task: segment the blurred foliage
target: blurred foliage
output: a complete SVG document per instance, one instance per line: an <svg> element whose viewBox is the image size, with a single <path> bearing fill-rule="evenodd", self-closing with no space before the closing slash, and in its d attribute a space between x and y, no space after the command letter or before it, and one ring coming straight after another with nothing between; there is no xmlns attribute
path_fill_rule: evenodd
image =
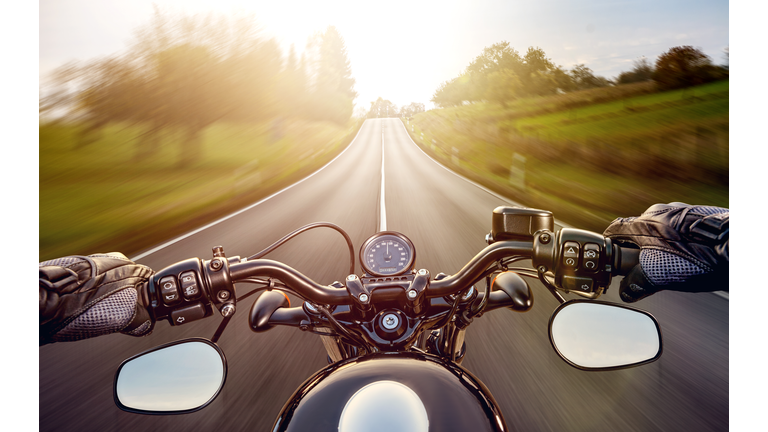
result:
<svg viewBox="0 0 768 432"><path fill-rule="evenodd" d="M486 101L494 102L505 106L516 99L535 96L543 96L610 85L610 81L604 78L595 76L589 68L582 64L577 65L570 71L566 71L562 66L558 66L549 59L541 48L529 47L525 54L521 55L504 40L485 49L467 67L461 75L440 85L431 100L438 107L458 106L468 103Z"/></svg>
<svg viewBox="0 0 768 432"><path fill-rule="evenodd" d="M392 102L379 97L376 101L372 101L370 108L364 115L367 118L403 117L410 117L418 113L426 111L423 103L412 102L408 105L399 108Z"/></svg>
<svg viewBox="0 0 768 432"><path fill-rule="evenodd" d="M479 103L430 111L413 116L413 139L442 163L483 184L527 205L553 211L555 216L584 228L601 232L614 217L636 215L653 203L672 201L728 206L729 162L729 82L723 81L672 91L660 91L655 81L647 81L548 96L516 99L505 107L492 103Z"/></svg>
<svg viewBox="0 0 768 432"><path fill-rule="evenodd" d="M380 97L375 101L371 101L371 106L367 114L367 118L377 118L394 117L398 115L398 109L396 105L390 101Z"/></svg>
<svg viewBox="0 0 768 432"><path fill-rule="evenodd" d="M40 260L58 256L116 250L129 254L251 203L304 177L327 162L351 140L361 122L350 119L356 93L343 38L333 26L312 36L300 58L292 46L285 58L276 40L262 38L252 16L171 15L156 8L151 20L137 29L133 41L124 53L87 62L66 64L53 72L41 86L40 111Z"/></svg>
<svg viewBox="0 0 768 432"><path fill-rule="evenodd" d="M653 78L662 89L675 89L699 85L718 80L728 78L728 69L713 65L710 58L701 51L690 46L681 46L672 48L660 56L656 62Z"/></svg>
<svg viewBox="0 0 768 432"><path fill-rule="evenodd" d="M656 82L659 89L672 89L694 86L728 78L728 66L714 66L708 57L699 50L689 46L675 47L660 56L653 68L645 57L638 60L631 71L623 72L614 80L594 75L592 70L583 64L578 64L569 70L555 64L541 48L529 47L525 54L521 55L504 40L485 49L467 67L460 75L441 84L435 92L431 100L437 107L444 108L483 102L499 104L505 109L519 99L547 96L652 80Z"/></svg>
<svg viewBox="0 0 768 432"><path fill-rule="evenodd" d="M252 203L301 179L329 161L351 141L362 122L350 120L345 126L332 122L311 122L296 119L255 123L215 123L200 133L200 147L204 156L187 168L181 168L175 163L181 150L177 143L186 136L168 128L157 136L156 156L139 163L125 163L132 158L134 143L145 134L145 127L126 123L114 123L106 127L100 139L90 144L87 151L71 151L84 127L76 124L44 124L39 128L40 146L39 249L40 261L66 255L118 251L131 255L164 239L181 234Z"/></svg>
<svg viewBox="0 0 768 432"><path fill-rule="evenodd" d="M425 112L425 106L423 103L413 102L408 105L401 107L399 113L400 117L404 117L408 118L418 113Z"/></svg>
<svg viewBox="0 0 768 432"><path fill-rule="evenodd" d="M643 57L635 61L633 65L633 70L621 72L617 78L616 84L631 84L631 83L648 81L652 80L654 70L647 58Z"/></svg>
<svg viewBox="0 0 768 432"><path fill-rule="evenodd" d="M172 16L156 8L152 20L138 29L127 53L85 63L69 63L53 72L41 92L41 121L57 120L82 125L72 143L72 149L82 149L99 138L104 127L112 123L132 124L143 128L143 134L136 142L135 160L143 160L157 154L162 134L171 132L186 136L178 142L184 146L177 163L186 167L201 158L203 130L219 122L256 123L278 119L298 119L336 122L342 126L350 119L356 94L343 38L332 25L311 39L299 60L292 46L285 61L276 40L261 38L252 17L227 17L214 15Z"/></svg>

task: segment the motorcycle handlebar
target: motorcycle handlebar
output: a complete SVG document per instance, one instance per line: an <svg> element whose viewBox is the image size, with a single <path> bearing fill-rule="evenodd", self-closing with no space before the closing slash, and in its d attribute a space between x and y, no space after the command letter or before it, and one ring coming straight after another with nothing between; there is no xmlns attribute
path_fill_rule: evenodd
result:
<svg viewBox="0 0 768 432"><path fill-rule="evenodd" d="M270 277L278 279L295 292L319 304L336 305L348 304L349 296L346 288L337 288L319 284L288 265L273 260L257 259L257 260L235 263L230 266L230 277L235 282L258 276Z"/></svg>
<svg viewBox="0 0 768 432"><path fill-rule="evenodd" d="M149 284L148 293L151 300L153 320L168 318L173 324L177 319L179 323L212 315L211 306L215 306L221 310L234 300L235 290L234 283L247 281L260 276L279 280L294 293L319 305L345 305L353 303L353 292L360 296L361 280L357 277L348 278L354 286L346 287L335 283L331 286L319 284L295 269L280 262L266 259L242 260L238 257L223 258L223 250L220 255L214 254L214 260L188 259L172 265L156 273ZM586 281L597 286L608 286L613 275L625 275L638 263L639 249L620 247L597 233L572 229L563 229L555 233L548 231L540 231L535 234L532 241L522 240L507 240L494 242L482 250L455 274L425 283L424 295L430 299L455 294L475 284L494 269L494 264L511 257L530 259L535 270L541 275L547 272L554 275L555 286L567 288L563 278L569 275L569 283ZM584 258L569 259L565 252L565 244L583 244ZM586 257L587 245L598 246L601 253L600 258ZM208 294L204 296L195 287L196 274ZM566 266L567 261L571 261L571 267Z"/></svg>
<svg viewBox="0 0 768 432"><path fill-rule="evenodd" d="M440 280L432 281L427 291L428 297L437 297L454 294L459 291L477 282L483 275L489 266L495 262L501 259L512 256L521 256L530 257L533 249L533 242L517 241L504 241L491 244L480 252L461 269L456 274Z"/></svg>
<svg viewBox="0 0 768 432"><path fill-rule="evenodd" d="M230 279L235 282L258 276L276 278L298 294L318 304L335 305L347 304L350 302L348 289L319 284L288 265L272 260L259 259L251 261L246 261L230 264ZM455 274L439 280L432 280L426 291L426 296L432 298L455 294L465 288L472 285L482 278L493 263L510 256L531 257L534 249L533 241L500 241L487 246ZM614 245L615 252L612 258L613 272L618 275L625 275L638 263L639 249L635 249Z"/></svg>

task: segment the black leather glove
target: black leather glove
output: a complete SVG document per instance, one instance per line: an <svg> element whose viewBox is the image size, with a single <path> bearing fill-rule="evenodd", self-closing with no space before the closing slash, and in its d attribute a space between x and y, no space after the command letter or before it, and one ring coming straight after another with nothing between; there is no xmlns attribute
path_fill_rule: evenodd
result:
<svg viewBox="0 0 768 432"><path fill-rule="evenodd" d="M148 267L136 264L119 252L86 256L70 256L39 263L39 304L40 322L39 337L40 345L60 341L73 341L118 332L135 336L144 336L151 332L153 323L147 310L146 286L154 272Z"/></svg>
<svg viewBox="0 0 768 432"><path fill-rule="evenodd" d="M639 217L621 218L614 220L604 232L605 236L620 244L630 243L641 248L639 262L621 282L620 295L624 302L634 302L662 290L693 292L728 290L728 275L729 209L707 206L694 206L675 202L668 204L657 204L650 207Z"/></svg>

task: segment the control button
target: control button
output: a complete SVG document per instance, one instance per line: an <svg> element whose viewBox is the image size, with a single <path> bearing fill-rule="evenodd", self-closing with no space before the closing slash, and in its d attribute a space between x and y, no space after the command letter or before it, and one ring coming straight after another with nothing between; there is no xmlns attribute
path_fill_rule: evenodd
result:
<svg viewBox="0 0 768 432"><path fill-rule="evenodd" d="M583 268L588 271L592 272L596 272L598 270L600 253L600 246L594 243L588 243L584 245L583 260Z"/></svg>
<svg viewBox="0 0 768 432"><path fill-rule="evenodd" d="M171 323L174 325L179 325L205 317L206 313L205 307L201 303L197 303L190 306L188 306L171 311Z"/></svg>
<svg viewBox="0 0 768 432"><path fill-rule="evenodd" d="M568 267L576 268L578 264L578 259L579 255L580 247L579 243L570 241L563 244L563 264Z"/></svg>
<svg viewBox="0 0 768 432"><path fill-rule="evenodd" d="M563 276L562 282L563 288L567 290L572 291L592 292L592 290L594 283L593 279L589 278L570 276Z"/></svg>
<svg viewBox="0 0 768 432"><path fill-rule="evenodd" d="M180 301L180 298L175 277L171 276L167 276L162 278L159 282L160 288L160 295L164 304L171 305L176 303Z"/></svg>
<svg viewBox="0 0 768 432"><path fill-rule="evenodd" d="M563 256L566 257L577 258L579 254L580 245L576 242L569 242L564 242L563 251Z"/></svg>
<svg viewBox="0 0 768 432"><path fill-rule="evenodd" d="M188 300L197 298L200 293L199 285L194 271L189 271L181 274L180 277L181 288L183 296Z"/></svg>

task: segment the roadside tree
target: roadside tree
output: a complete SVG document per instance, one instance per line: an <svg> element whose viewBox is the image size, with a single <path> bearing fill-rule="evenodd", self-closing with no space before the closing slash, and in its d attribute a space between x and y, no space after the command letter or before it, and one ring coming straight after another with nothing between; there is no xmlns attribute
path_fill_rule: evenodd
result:
<svg viewBox="0 0 768 432"><path fill-rule="evenodd" d="M648 81L653 79L654 70L647 58L644 56L634 61L634 65L632 71L621 72L617 78L617 84L625 84Z"/></svg>
<svg viewBox="0 0 768 432"><path fill-rule="evenodd" d="M710 58L700 50L689 46L680 46L672 48L660 56L656 62L653 77L661 89L673 89L699 85L719 79L722 75L719 69L713 65Z"/></svg>

